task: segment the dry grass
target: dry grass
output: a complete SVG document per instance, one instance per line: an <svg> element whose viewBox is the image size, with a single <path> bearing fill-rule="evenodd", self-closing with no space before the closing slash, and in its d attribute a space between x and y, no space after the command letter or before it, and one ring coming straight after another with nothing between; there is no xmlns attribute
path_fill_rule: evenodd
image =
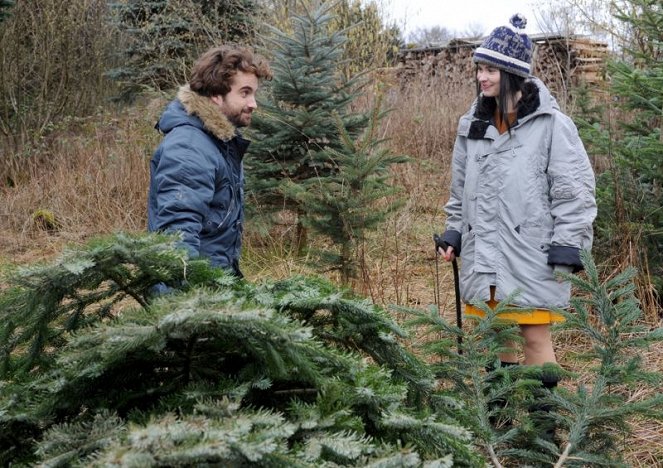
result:
<svg viewBox="0 0 663 468"><path fill-rule="evenodd" d="M81 121L68 122L40 143L39 147L24 151L23 155L13 155L18 162L11 177L15 182L14 186L0 188L3 201L0 213L0 258L18 263L47 258L60 251L63 245L70 242L79 242L92 236L117 231L143 231L146 225L146 193L149 176L149 158L159 138L153 127L160 104L137 107L118 116L106 112ZM48 229L34 219L38 213L48 213L56 223Z"/></svg>
<svg viewBox="0 0 663 468"><path fill-rule="evenodd" d="M89 119L64 125L30 154L16 170L16 186L1 188L0 221L0 261L20 264L53 257L69 242L80 242L91 236L120 230L140 232L145 229L146 194L149 176L149 158L160 138L152 126L166 101L155 99L118 114L104 113ZM382 305L396 304L424 309L436 307L438 283L441 312L450 322L455 318L452 269L442 261L437 266L432 234L442 231L444 218L442 209L448 195L450 158L457 121L472 100L472 87L462 90L445 89L443 82L416 83L405 90L392 86L385 101L393 110L384 121L383 134L394 153L411 155L413 161L394 170L394 182L404 190L407 204L378 231L373 233L363 249L364 266L361 277L352 285L355 290ZM305 259L297 258L290 246L291 227L285 222L265 232L246 226L244 270L250 280L285 277L315 272ZM649 422L635 420L633 436L624 443L627 462L633 466L653 466L663 460L663 428ZM558 333L555 338L561 364L579 374L579 382L589 382L589 364L577 360L576 356L590 345L585 339L570 333ZM652 370L663 370L663 343L642 356ZM57 227L49 231L32 219L38 209L51 211L57 220ZM642 391L631 394L634 399L646 397Z"/></svg>

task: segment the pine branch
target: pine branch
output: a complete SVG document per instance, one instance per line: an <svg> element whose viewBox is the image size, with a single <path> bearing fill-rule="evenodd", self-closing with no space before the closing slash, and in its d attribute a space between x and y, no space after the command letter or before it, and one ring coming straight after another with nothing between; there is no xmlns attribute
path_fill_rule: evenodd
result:
<svg viewBox="0 0 663 468"><path fill-rule="evenodd" d="M178 249L176 237L159 235L131 236L122 233L93 240L84 246L67 250L52 264L27 267L18 270L6 279L11 288L0 295L0 334L2 338L2 377L13 371L30 372L38 366L42 371L52 365L51 358L43 351L50 346L57 346L62 339L80 329L115 315L117 306L127 296L134 298L139 307L147 307L151 289L156 283L181 284L186 280L190 284L210 282L221 275L203 261L187 261L185 251Z"/></svg>
<svg viewBox="0 0 663 468"><path fill-rule="evenodd" d="M11 381L3 380L0 390L0 459L9 463L68 463L75 460L90 466L101 466L111 462L160 465L259 464L282 466L318 466L340 462L365 467L384 459L409 463L435 460L447 467L450 459L459 466L478 466L468 433L450 414L440 418L426 410L432 383L427 366L400 344L406 336L385 311L322 280L297 278L257 286L235 281L203 264L184 263L172 240L162 243L151 238L88 245L69 260L34 269L35 275L26 275L25 289L0 296L2 303L35 298L24 292L39 284L43 291L55 291L52 309L57 314L32 321L47 326L40 337L22 324L2 328L12 345L6 348L12 365L24 360L24 342L49 351L42 355L46 365L25 374L10 369ZM181 285L181 291L154 299L146 306L114 308L120 289L136 283L147 291L156 279ZM101 259L126 259L108 267L125 281L111 282ZM41 316L44 308L35 306L34 314ZM404 441L416 449L401 449ZM119 415L117 421L103 411ZM68 330L60 323L69 320Z"/></svg>
<svg viewBox="0 0 663 468"><path fill-rule="evenodd" d="M72 424L67 423L53 427L44 434L44 439L38 446L37 454L42 460L42 466L65 466L79 462L90 454L104 449L126 432L123 422L117 415L102 411L88 422Z"/></svg>
<svg viewBox="0 0 663 468"><path fill-rule="evenodd" d="M432 379L428 370L416 359L401 346L398 340L407 337L406 333L389 317L385 311L365 300L354 299L349 293L342 294L328 282L318 279L294 278L261 287L255 293L257 298L270 298L271 302L264 302L264 305L274 307L311 326L314 333L331 345L350 351L358 350L371 356L377 363L393 370L395 374L412 385L412 389L420 398L430 393Z"/></svg>
<svg viewBox="0 0 663 468"><path fill-rule="evenodd" d="M414 318L406 323L410 327L424 328L427 334L422 338L420 332L421 347L425 354L437 358L432 365L436 376L444 382L449 381L453 386L453 395L464 402L460 411L452 407L451 411L444 406L436 406L437 411L448 412L472 429L476 437L476 441L482 444L493 464L501 467L499 446L507 447L517 434L516 431L497 432L490 420L491 417L497 418L500 414L490 409L490 401L503 398L510 408L520 398L529 393L532 383L528 380L517 380L511 377L511 371L494 364L499 361L498 354L504 350L507 343L520 340L517 325L499 318L501 314L515 312L507 306L513 298L508 298L494 309L490 309L485 303L475 303L485 314L484 319L467 321L463 331L445 321L433 308L428 314L412 311ZM457 336L462 336L462 354L458 353L456 347Z"/></svg>
<svg viewBox="0 0 663 468"><path fill-rule="evenodd" d="M660 418L663 402L661 395L638 401L631 401L628 397L628 391L633 383L658 386L662 376L657 372L644 372L637 351L663 339L663 329L647 330L642 325L642 313L634 296L635 290L631 282L636 272L628 270L604 282L600 281L597 269L589 252L582 252L581 258L585 267L587 279L582 279L576 276L566 276L579 290L579 296L571 299L575 313L563 311L566 320L560 327L588 336L592 341L593 348L586 353L586 358L598 360L595 378L589 391L583 386L579 386L575 395L567 394L562 388L550 399L559 410L551 412L551 417L568 430L568 441L562 454L557 463L569 458L612 464L618 462L620 455L613 431L627 433L631 431L626 418L637 416L648 418Z"/></svg>

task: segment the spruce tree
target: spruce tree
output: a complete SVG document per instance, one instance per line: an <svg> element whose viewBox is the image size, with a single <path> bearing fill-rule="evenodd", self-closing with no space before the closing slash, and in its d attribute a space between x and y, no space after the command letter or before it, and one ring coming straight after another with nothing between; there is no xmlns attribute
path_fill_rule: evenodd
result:
<svg viewBox="0 0 663 468"><path fill-rule="evenodd" d="M137 236L116 235L67 251L55 262L12 270L0 297L0 335L4 365L0 383L0 460L3 465L119 466L422 466L483 466L482 458L471 449L471 434L450 416L431 414L427 403L434 386L428 367L401 344L406 335L383 310L320 279L298 278L252 285L232 277L201 260L189 260L173 238L153 235ZM151 284L162 281L178 288L168 295L151 297Z"/></svg>
<svg viewBox="0 0 663 468"><path fill-rule="evenodd" d="M499 318L502 312L515 312L506 306L508 298L492 311L483 303L474 304L487 314L483 319L469 321L462 332L439 317L435 311L425 314L419 312L411 324L428 329L428 339L421 340L424 349L436 357L434 367L437 377L453 384L432 397L438 411L449 411L445 397L461 398L464 404L453 413L461 423L473 430L476 440L494 466L623 466L623 447L632 431L632 422L646 420L663 421L663 395L658 390L663 380L662 372L646 370L641 351L663 340L663 327L652 330L643 325L643 314L635 297L633 279L636 273L632 269L602 281L590 253L582 252L581 256L587 276L563 275L574 287L578 294L572 298L570 310L558 310L567 320L558 327L591 342L575 359L592 364L583 382L574 383L575 374L556 365L499 367L498 355L508 341L516 339L517 326ZM540 387L543 374L561 376L562 384L554 392ZM548 406L549 412L531 413L532 402ZM461 353L456 353L451 345L459 334L462 338ZM490 404L496 401L502 402L498 407ZM642 392L653 396L638 397Z"/></svg>
<svg viewBox="0 0 663 468"><path fill-rule="evenodd" d="M227 42L252 42L260 10L259 3L255 0L130 0L114 4L116 26L124 33L123 47L120 51L123 65L110 71L109 75L123 85L122 98L130 99L143 89L170 90L186 82L188 70L199 55L212 46Z"/></svg>
<svg viewBox="0 0 663 468"><path fill-rule="evenodd" d="M663 167L660 163L660 156L663 152L663 52L661 30L663 11L659 2L648 0L631 0L622 4L615 4L616 12L615 16L629 33L623 43L623 58L609 63L608 70L611 85L609 91L614 98L607 105L602 116L583 114L585 125L581 125L583 140L587 142L589 151L608 168L597 178L597 200L599 207L596 225L598 251L613 262L627 263L640 269L642 289L651 292L651 283L655 290L653 297L640 297L653 308L660 308L663 289L663 213L660 208L663 204ZM610 258L626 243L632 245L633 254L625 259L622 254L615 259Z"/></svg>
<svg viewBox="0 0 663 468"><path fill-rule="evenodd" d="M368 232L375 230L385 220L387 215L400 206L401 200L395 196L400 191L388 182L390 174L389 170L393 164L406 162L408 158L392 155L377 137L381 116L380 107L381 99L377 99L367 132L354 140L345 129L339 118L337 125L342 145L338 151L327 147L325 151L331 164L337 169L326 178L315 179L294 188L299 191L298 198L307 210L306 225L311 227L313 231L330 239L333 243L329 247L318 252L317 257L322 260L321 267L339 271L342 284L348 285L351 279L356 278L358 266L358 251L365 242Z"/></svg>
<svg viewBox="0 0 663 468"><path fill-rule="evenodd" d="M271 35L265 39L270 50L273 78L266 92L266 97L252 123L252 144L245 160L248 198L259 212L269 214L285 210L296 214L298 229L296 243L302 249L307 243L303 221L308 215L308 209L298 197L299 189L317 180L323 180L337 173L339 168L330 157L330 151L341 151L343 145L338 123L354 139L367 125L368 115L351 113L350 104L358 95L359 79L346 79L341 72L345 38L344 31L335 31L331 29L333 3L314 5L292 18L292 33L269 27Z"/></svg>

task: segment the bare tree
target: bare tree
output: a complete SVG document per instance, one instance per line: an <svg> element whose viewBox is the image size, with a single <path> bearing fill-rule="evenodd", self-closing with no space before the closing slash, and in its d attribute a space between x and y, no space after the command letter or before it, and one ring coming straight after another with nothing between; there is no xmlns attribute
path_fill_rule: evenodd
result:
<svg viewBox="0 0 663 468"><path fill-rule="evenodd" d="M407 42L415 44L419 46L423 46L446 43L456 35L454 33L445 27L436 25L428 28L418 28L409 34Z"/></svg>
<svg viewBox="0 0 663 468"><path fill-rule="evenodd" d="M462 33L460 37L468 39L479 39L485 36L486 32L485 27L481 23L477 22L470 22Z"/></svg>
<svg viewBox="0 0 663 468"><path fill-rule="evenodd" d="M587 35L611 43L622 42L624 38L628 36L628 32L623 30L623 23L616 21L614 15L619 10L627 9L631 3L627 0L565 0L561 2L557 0L547 0L546 7L542 8L536 16L537 27L544 33L562 35Z"/></svg>

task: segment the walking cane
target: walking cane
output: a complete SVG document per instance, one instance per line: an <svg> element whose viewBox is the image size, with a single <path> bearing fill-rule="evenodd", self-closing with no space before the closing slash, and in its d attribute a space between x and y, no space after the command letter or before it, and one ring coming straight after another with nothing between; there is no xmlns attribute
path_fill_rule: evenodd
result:
<svg viewBox="0 0 663 468"><path fill-rule="evenodd" d="M455 304L456 308L456 325L462 332L462 323L461 304L459 284L459 277L457 261L455 257L452 261L452 265L454 280ZM442 248L445 252L449 246L438 234L434 234L433 238L434 238L436 254L436 270L437 272L438 252L438 248ZM461 344L462 346L462 335L458 335L457 340L458 350L458 354L462 354ZM439 292L439 276L437 287ZM439 304L439 296L438 298L438 306Z"/></svg>

